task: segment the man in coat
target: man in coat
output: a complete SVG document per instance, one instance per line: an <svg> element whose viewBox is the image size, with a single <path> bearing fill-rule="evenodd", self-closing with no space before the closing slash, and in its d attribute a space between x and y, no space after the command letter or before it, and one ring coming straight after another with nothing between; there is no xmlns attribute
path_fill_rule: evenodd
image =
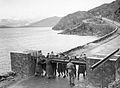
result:
<svg viewBox="0 0 120 88"><path fill-rule="evenodd" d="M68 73L69 77L69 81L70 85L74 86L76 84L74 83L75 75L74 73L75 69L74 64L70 61L72 61L72 59L70 59L68 64L67 65Z"/></svg>

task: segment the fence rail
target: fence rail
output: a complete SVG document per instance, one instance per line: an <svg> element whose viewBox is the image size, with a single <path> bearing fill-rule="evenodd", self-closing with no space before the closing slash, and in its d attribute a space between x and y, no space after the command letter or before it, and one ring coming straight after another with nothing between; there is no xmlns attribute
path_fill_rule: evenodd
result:
<svg viewBox="0 0 120 88"><path fill-rule="evenodd" d="M92 70L96 69L96 68L104 63L112 56L120 50L118 49L116 50L107 56L103 59L99 61L93 65L91 67Z"/></svg>

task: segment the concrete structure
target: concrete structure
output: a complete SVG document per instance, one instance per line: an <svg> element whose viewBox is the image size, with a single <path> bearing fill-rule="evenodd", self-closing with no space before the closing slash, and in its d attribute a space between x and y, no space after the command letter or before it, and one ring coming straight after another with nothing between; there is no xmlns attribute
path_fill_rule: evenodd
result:
<svg viewBox="0 0 120 88"><path fill-rule="evenodd" d="M111 61L109 60L100 66L93 70L89 68L92 66L92 65L99 61L100 60L91 59L88 66L89 66L88 69L87 74L88 82L95 86L103 88L108 86L108 84L115 80L115 61Z"/></svg>
<svg viewBox="0 0 120 88"><path fill-rule="evenodd" d="M13 52L12 52L10 53L11 57L11 70L17 73L19 76L24 77L28 77L34 75L35 71L35 60L32 58L31 57L30 53L26 53L22 52L23 53Z"/></svg>
<svg viewBox="0 0 120 88"><path fill-rule="evenodd" d="M116 70L116 80L120 80L120 57L119 57L116 62L116 66L115 64Z"/></svg>
<svg viewBox="0 0 120 88"><path fill-rule="evenodd" d="M120 88L120 57L116 60L115 67L116 71L115 76L115 80L108 85L109 88Z"/></svg>

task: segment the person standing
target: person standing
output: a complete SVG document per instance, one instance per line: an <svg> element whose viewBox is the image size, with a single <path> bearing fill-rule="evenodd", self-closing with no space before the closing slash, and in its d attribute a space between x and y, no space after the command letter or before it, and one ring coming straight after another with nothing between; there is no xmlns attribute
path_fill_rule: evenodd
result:
<svg viewBox="0 0 120 88"><path fill-rule="evenodd" d="M43 71L42 70L41 57L42 59L41 55L42 57L42 51L41 50L35 53L37 53L37 58L36 67L36 71L35 76L42 76Z"/></svg>
<svg viewBox="0 0 120 88"><path fill-rule="evenodd" d="M53 71L50 59L48 58L47 57L46 64L46 71L47 75L46 73L48 79L52 78L53 74Z"/></svg>
<svg viewBox="0 0 120 88"><path fill-rule="evenodd" d="M52 78L53 76L53 71L52 64L50 58L51 60L50 55L48 52L46 59L46 75L48 79Z"/></svg>
<svg viewBox="0 0 120 88"><path fill-rule="evenodd" d="M46 58L49 58L50 56L50 54L48 52Z"/></svg>
<svg viewBox="0 0 120 88"><path fill-rule="evenodd" d="M49 56L49 58L54 59L55 57L54 52L52 50Z"/></svg>
<svg viewBox="0 0 120 88"><path fill-rule="evenodd" d="M73 60L71 59L70 59L68 64L67 65L68 73L69 77L68 75L69 79L69 81L70 85L74 86L76 84L74 83L75 75L74 73L75 69L74 65L71 61Z"/></svg>
<svg viewBox="0 0 120 88"><path fill-rule="evenodd" d="M76 79L76 65L74 63L74 73Z"/></svg>
<svg viewBox="0 0 120 88"><path fill-rule="evenodd" d="M52 70L53 78L57 77L56 76L57 63L52 61L51 64L52 66ZM53 50L50 54L50 59L55 59L55 56Z"/></svg>
<svg viewBox="0 0 120 88"><path fill-rule="evenodd" d="M85 79L85 78L87 74L86 70L87 72L88 63L86 54L84 53L82 57L82 58L85 62L87 64L84 65L84 69L85 71L83 75L84 79ZM85 75L85 73L86 73L86 74Z"/></svg>
<svg viewBox="0 0 120 88"><path fill-rule="evenodd" d="M78 73L77 77L78 75L77 79L79 80L79 76L81 72L83 75L84 80L86 76L85 72L86 74L86 66L87 62L86 64L87 59L86 54L82 53L79 58L79 60L82 60L86 63L83 65L79 64L78 69Z"/></svg>
<svg viewBox="0 0 120 88"><path fill-rule="evenodd" d="M82 58L86 63L87 58L86 54L83 54Z"/></svg>

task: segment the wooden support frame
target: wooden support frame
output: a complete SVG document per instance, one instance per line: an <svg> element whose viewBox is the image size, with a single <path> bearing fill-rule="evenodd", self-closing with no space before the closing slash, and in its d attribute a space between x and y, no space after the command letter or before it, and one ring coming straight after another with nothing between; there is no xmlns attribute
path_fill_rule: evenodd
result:
<svg viewBox="0 0 120 88"><path fill-rule="evenodd" d="M51 59L51 61L59 63L68 63L70 61L68 60L64 60L60 59L62 60L58 59ZM86 65L86 62L84 61L73 60L72 63L75 64L79 65L80 63L82 65Z"/></svg>

